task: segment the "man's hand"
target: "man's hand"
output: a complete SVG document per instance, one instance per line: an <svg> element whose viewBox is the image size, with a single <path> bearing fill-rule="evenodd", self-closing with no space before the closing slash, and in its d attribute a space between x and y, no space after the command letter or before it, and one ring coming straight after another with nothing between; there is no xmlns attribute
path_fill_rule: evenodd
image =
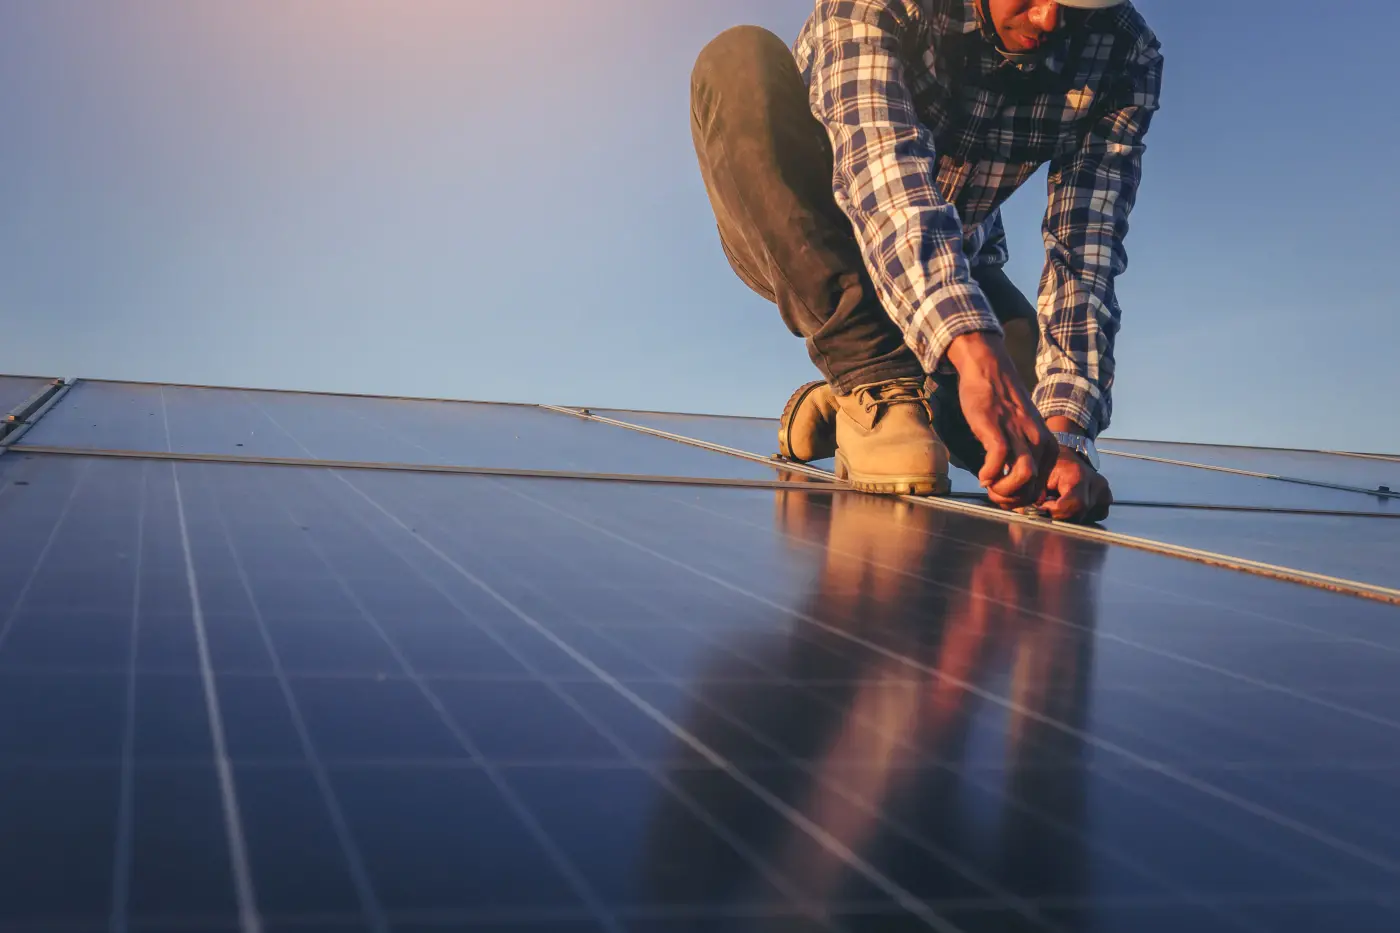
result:
<svg viewBox="0 0 1400 933"><path fill-rule="evenodd" d="M958 397L968 425L987 453L979 479L992 501L1007 509L1040 502L1056 460L1058 445L1034 405L999 335L973 332L954 339L946 355L959 374Z"/></svg>
<svg viewBox="0 0 1400 933"><path fill-rule="evenodd" d="M1047 481L1045 507L1055 520L1077 522L1098 522L1106 518L1113 500L1109 482L1075 452L1062 447ZM1053 430L1081 434L1082 429L1065 418L1051 418L1049 427Z"/></svg>

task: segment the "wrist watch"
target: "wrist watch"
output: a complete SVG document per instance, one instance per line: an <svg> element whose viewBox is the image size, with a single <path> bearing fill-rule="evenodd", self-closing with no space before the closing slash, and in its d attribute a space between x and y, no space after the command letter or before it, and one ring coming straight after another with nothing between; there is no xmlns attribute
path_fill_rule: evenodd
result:
<svg viewBox="0 0 1400 933"><path fill-rule="evenodd" d="M1056 431L1052 433L1062 447L1073 451L1083 458L1095 471L1099 472L1099 458L1093 440L1088 437L1067 432Z"/></svg>

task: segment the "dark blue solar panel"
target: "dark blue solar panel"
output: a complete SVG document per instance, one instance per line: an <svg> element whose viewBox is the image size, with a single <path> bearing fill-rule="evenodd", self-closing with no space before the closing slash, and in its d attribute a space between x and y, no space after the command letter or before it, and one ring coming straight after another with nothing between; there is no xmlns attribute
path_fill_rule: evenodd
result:
<svg viewBox="0 0 1400 933"><path fill-rule="evenodd" d="M1115 507L1103 526L1112 531L1218 553L1392 588L1400 590L1400 517L1323 516L1147 508Z"/></svg>
<svg viewBox="0 0 1400 933"><path fill-rule="evenodd" d="M1374 490L1382 485L1400 493L1400 454L1390 458L1355 456L1335 453L1197 444L1183 444L1149 441L1103 439L1102 444L1105 448L1144 455L1270 474Z"/></svg>
<svg viewBox="0 0 1400 933"><path fill-rule="evenodd" d="M1400 828L1389 804L1400 785L1400 608L880 498L852 495L8 455L0 459L0 760L0 923L26 928L105 929L114 910L134 929L236 929L240 906L267 929L918 929L1074 931L1396 929Z"/></svg>
<svg viewBox="0 0 1400 933"><path fill-rule="evenodd" d="M769 457L778 451L777 437L778 421L772 418L746 417L598 409L590 409L595 414L631 424L641 425L685 437L694 438Z"/></svg>
<svg viewBox="0 0 1400 933"><path fill-rule="evenodd" d="M121 383L79 382L56 408L22 439L25 445L317 459L399 462L476 467L772 480L778 478L772 467L530 406L266 392Z"/></svg>

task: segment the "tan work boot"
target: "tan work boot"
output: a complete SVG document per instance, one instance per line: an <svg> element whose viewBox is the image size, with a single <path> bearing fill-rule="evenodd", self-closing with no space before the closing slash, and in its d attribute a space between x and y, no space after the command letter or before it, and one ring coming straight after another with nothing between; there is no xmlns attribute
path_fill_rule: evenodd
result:
<svg viewBox="0 0 1400 933"><path fill-rule="evenodd" d="M932 408L922 378L914 377L861 386L849 396L838 396L826 381L809 382L795 391L785 406L779 425L779 454L800 463L838 456L837 474L862 491L893 494L941 495L948 491L946 450L932 427Z"/></svg>
<svg viewBox="0 0 1400 933"><path fill-rule="evenodd" d="M834 395L839 410L836 419L836 475L863 491L882 494L943 495L949 491L947 451L933 428L933 408L921 376L886 381L858 387L849 395Z"/></svg>
<svg viewBox="0 0 1400 933"><path fill-rule="evenodd" d="M800 386L788 400L781 415L778 434L779 452L782 457L798 462L807 462L834 457L836 450L836 416L838 409L833 390L827 382L820 380Z"/></svg>

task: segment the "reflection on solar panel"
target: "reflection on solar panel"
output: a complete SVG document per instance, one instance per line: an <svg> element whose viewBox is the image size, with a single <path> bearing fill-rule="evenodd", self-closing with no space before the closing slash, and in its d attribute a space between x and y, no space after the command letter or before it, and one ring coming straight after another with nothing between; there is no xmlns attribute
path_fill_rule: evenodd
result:
<svg viewBox="0 0 1400 933"><path fill-rule="evenodd" d="M0 459L0 929L35 930L495 930L1392 931L1400 927L1400 819L1389 815L1400 784L1400 584L1393 518L1147 506L1119 509L1101 532L1007 518L967 500L926 503L857 495L839 484L762 464L761 420L593 413L751 453L749 459L546 408L80 383ZM1246 477L1257 499L1377 513L1377 497ZM1155 463L1175 479L1161 498L1206 499L1222 473ZM416 464L623 474L608 480L423 472ZM315 461L394 461L392 470ZM1170 545L1212 550L1209 566Z"/></svg>

